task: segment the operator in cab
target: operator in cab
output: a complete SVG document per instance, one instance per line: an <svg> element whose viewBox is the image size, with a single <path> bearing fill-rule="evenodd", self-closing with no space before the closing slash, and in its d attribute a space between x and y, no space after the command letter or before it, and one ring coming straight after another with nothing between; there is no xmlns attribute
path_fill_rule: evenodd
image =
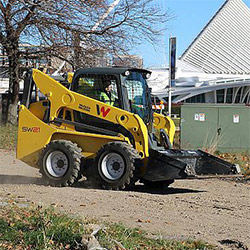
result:
<svg viewBox="0 0 250 250"><path fill-rule="evenodd" d="M112 106L114 106L115 102L115 97L112 90L112 84L110 80L104 80L104 84L103 85L104 89L100 92L100 101L101 101Z"/></svg>

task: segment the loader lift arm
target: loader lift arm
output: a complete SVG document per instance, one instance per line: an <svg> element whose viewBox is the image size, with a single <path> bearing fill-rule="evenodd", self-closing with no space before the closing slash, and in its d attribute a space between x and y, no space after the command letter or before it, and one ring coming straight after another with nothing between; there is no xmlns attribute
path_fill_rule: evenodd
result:
<svg viewBox="0 0 250 250"><path fill-rule="evenodd" d="M41 93L48 99L49 103L49 114L48 121L51 123L58 121L58 113L61 108L66 108L78 111L84 113L88 114L95 117L104 119L115 124L118 124L124 127L131 133L134 138L135 145L134 145L136 149L142 158L149 157L148 138L147 127L139 116L135 114L125 111L88 97L69 90L65 87L49 76L38 70L32 69L32 74L26 87L31 91L32 89L32 80ZM26 107L29 103L29 97L25 97Z"/></svg>

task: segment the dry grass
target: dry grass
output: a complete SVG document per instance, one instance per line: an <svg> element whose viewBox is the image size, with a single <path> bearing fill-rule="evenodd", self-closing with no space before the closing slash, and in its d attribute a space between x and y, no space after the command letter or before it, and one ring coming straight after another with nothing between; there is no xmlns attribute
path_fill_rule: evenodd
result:
<svg viewBox="0 0 250 250"><path fill-rule="evenodd" d="M241 167L242 173L247 179L250 179L250 154L248 153L218 153L218 156L223 159L232 163L237 164Z"/></svg>
<svg viewBox="0 0 250 250"><path fill-rule="evenodd" d="M60 250L69 249L73 250L80 249L85 249L85 243L81 240L91 238L90 233L94 230L90 230L90 225L94 223L98 226L97 221L91 221L84 219L74 218L57 212L53 209L44 209L40 207L35 207L31 208L27 207L23 208L12 203L1 207L0 204L0 249L15 249ZM103 248L113 250L166 250L184 250L191 249L195 250L202 249L214 249L212 246L201 241L185 240L187 241L179 241L159 239L150 239L147 234L140 229L133 229L127 228L120 224L115 224L111 223L102 226L95 237Z"/></svg>
<svg viewBox="0 0 250 250"><path fill-rule="evenodd" d="M16 146L17 138L17 126L7 125L5 126L0 126L0 148L2 149L15 150Z"/></svg>

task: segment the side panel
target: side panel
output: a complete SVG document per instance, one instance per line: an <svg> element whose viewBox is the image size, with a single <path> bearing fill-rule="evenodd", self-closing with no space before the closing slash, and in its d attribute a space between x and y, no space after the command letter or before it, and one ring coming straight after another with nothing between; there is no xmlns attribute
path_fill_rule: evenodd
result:
<svg viewBox="0 0 250 250"><path fill-rule="evenodd" d="M38 155L40 151L45 145L49 143L51 139L51 135L56 131L56 129L44 123L38 118L29 111L25 106L21 105L20 107L19 114L18 140L17 143L17 158L34 167L38 167L36 166L38 159Z"/></svg>
<svg viewBox="0 0 250 250"><path fill-rule="evenodd" d="M249 132L250 112L250 108L243 106L239 107L235 106L236 107L225 107L219 108L219 122L218 151L235 151L241 152L246 151L250 151L250 136Z"/></svg>
<svg viewBox="0 0 250 250"><path fill-rule="evenodd" d="M30 112L25 106L21 105L20 107L19 116L18 142L17 145L17 158L21 160L29 165L34 167L38 167L37 163L42 149L52 140L61 140L59 139L69 140L78 144L78 146L82 148L82 153L84 157L95 157L96 152L100 149L103 145L113 141L125 141L129 143L129 140L121 135L119 136L105 136L97 134L83 133L74 131L59 129L43 122Z"/></svg>
<svg viewBox="0 0 250 250"><path fill-rule="evenodd" d="M218 108L211 106L211 107L200 105L183 105L181 108L181 148L186 149L195 149L200 148L205 149L217 147L218 139L217 133L218 125Z"/></svg>

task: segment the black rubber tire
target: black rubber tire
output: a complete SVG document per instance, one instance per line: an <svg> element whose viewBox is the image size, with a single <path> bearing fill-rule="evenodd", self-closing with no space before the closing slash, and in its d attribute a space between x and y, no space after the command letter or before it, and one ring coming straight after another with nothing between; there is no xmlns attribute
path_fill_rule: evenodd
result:
<svg viewBox="0 0 250 250"><path fill-rule="evenodd" d="M45 183L46 184L51 186L62 187L72 186L75 181L77 181L77 177L79 176L81 159L82 158L81 149L74 143L70 141L66 140L56 140L51 142L45 147L43 151L39 163L40 161L40 172ZM59 177L55 177L51 175L48 171L46 164L46 161L47 157L54 151L60 151L64 153L68 160L68 164L69 164L67 171L63 176Z"/></svg>
<svg viewBox="0 0 250 250"><path fill-rule="evenodd" d="M96 157L95 162L91 176L87 176L87 178L90 182L94 182L93 184L98 186L104 189L111 190L122 190L131 188L139 178L140 170L141 157L138 153L132 146L125 142L110 142L102 147L97 153ZM120 155L123 159L125 164L125 168L122 176L115 180L107 179L103 173L100 165L105 156L110 153L116 153Z"/></svg>
<svg viewBox="0 0 250 250"><path fill-rule="evenodd" d="M174 179L167 180L163 181L151 181L143 179L140 179L140 182L144 184L146 187L154 189L164 189L166 188L173 183L174 183Z"/></svg>

